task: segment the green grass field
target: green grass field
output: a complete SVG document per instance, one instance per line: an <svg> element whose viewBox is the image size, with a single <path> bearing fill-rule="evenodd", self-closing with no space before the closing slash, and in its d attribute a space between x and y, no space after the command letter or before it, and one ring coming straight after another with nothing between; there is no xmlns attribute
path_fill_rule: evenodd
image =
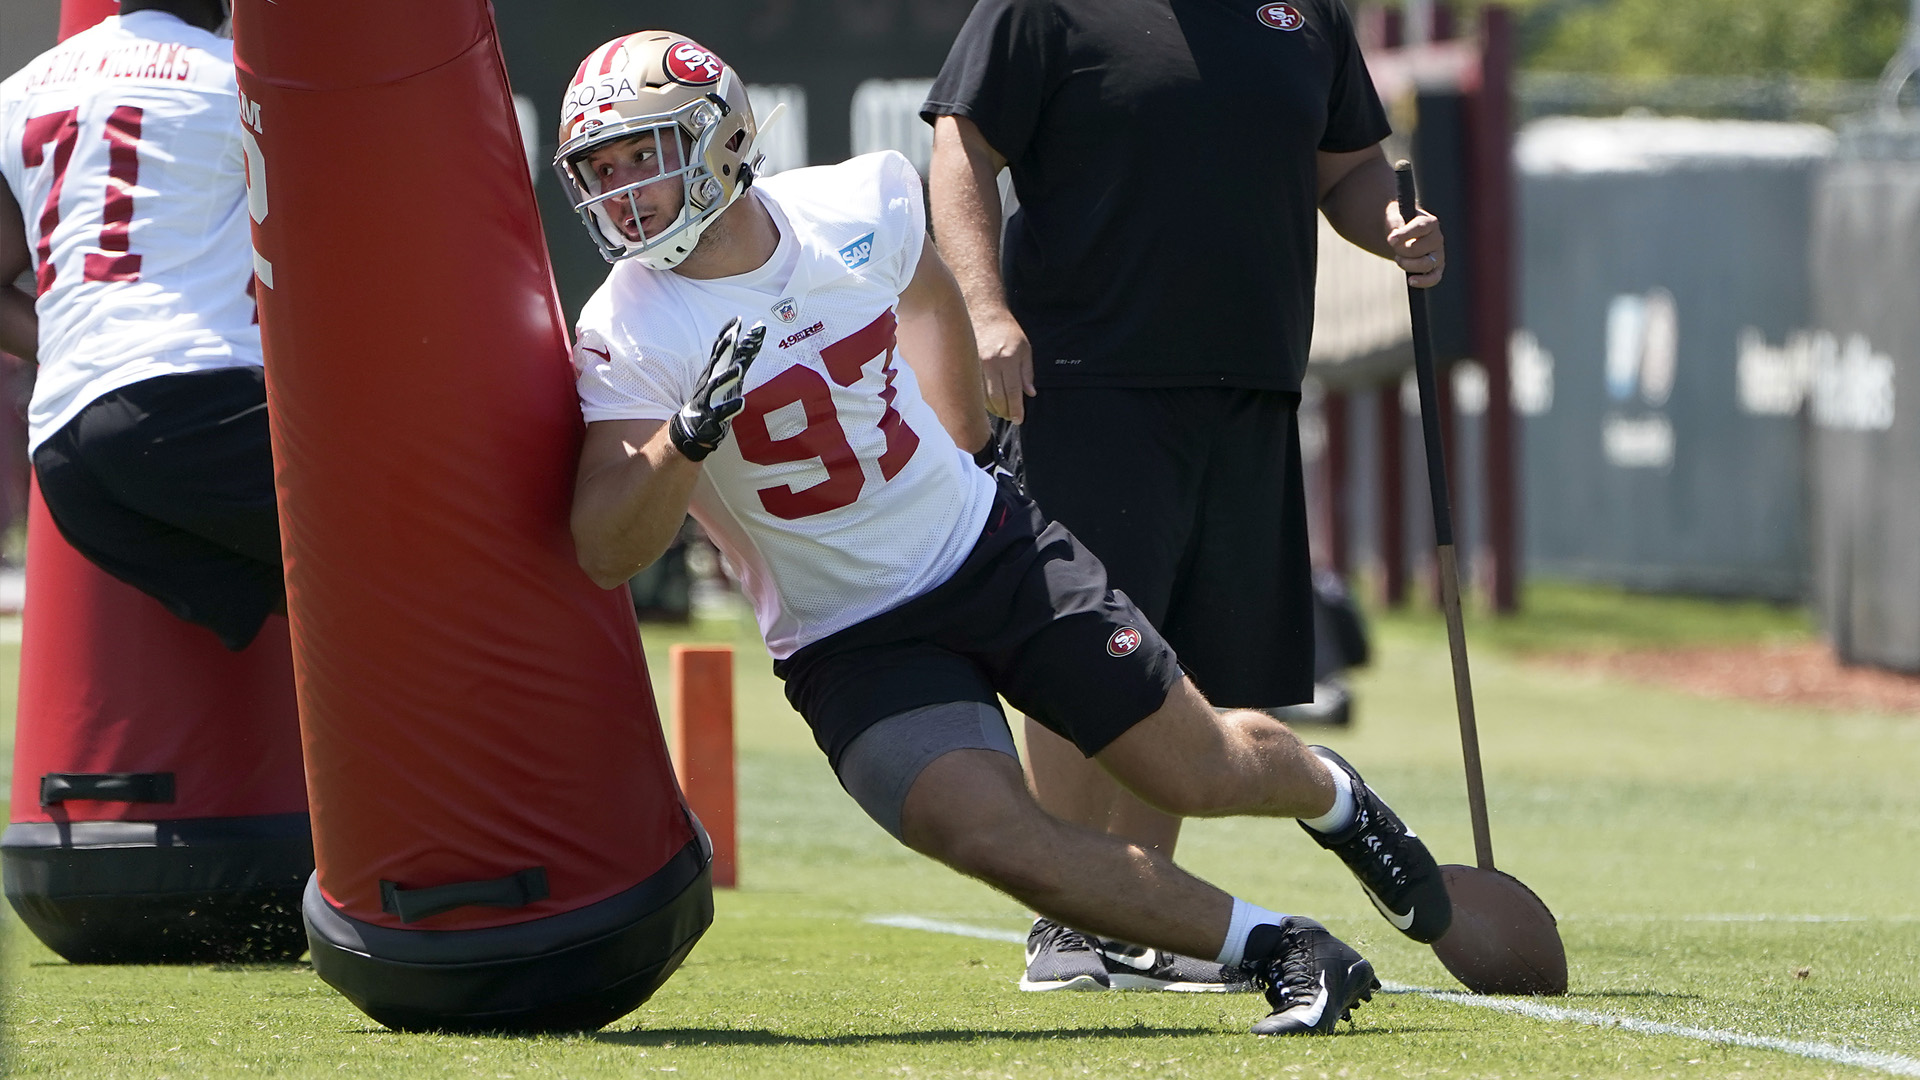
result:
<svg viewBox="0 0 1920 1080"><path fill-rule="evenodd" d="M1188 825L1181 861L1225 887L1278 910L1314 915L1367 953L1391 985L1333 1039L1257 1039L1242 1032L1265 1008L1249 995L1021 994L1015 987L1028 914L1015 903L899 848L842 794L773 680L749 626L725 623L646 635L656 672L673 640L732 640L739 650L742 888L718 895L716 921L687 964L644 1008L593 1036L527 1039L397 1035L377 1028L304 967L80 968L59 961L9 918L3 928L5 1073L39 1077L423 1076L565 1078L642 1076L1285 1077L1920 1076L1920 717L1761 707L1600 680L1529 660L1530 650L1805 637L1804 615L1765 607L1637 598L1563 587L1532 590L1529 615L1500 625L1469 617L1497 857L1556 910L1570 957L1572 993L1564 999L1473 999L1427 992L1454 986L1429 951L1401 938L1378 917L1339 864L1285 822L1201 822ZM1357 682L1362 714L1353 730L1315 733L1356 762L1446 861L1472 861L1443 627L1432 614L1376 621L1377 662Z"/></svg>

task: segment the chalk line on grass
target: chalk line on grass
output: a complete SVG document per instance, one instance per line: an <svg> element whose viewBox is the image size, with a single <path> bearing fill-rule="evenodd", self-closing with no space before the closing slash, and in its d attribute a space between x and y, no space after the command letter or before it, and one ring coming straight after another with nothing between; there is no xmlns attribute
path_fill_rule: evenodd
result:
<svg viewBox="0 0 1920 1080"><path fill-rule="evenodd" d="M1559 914L1560 921L1584 921L1615 923L1655 922L1729 923L1843 924L1906 923L1920 921L1920 915L1904 914L1869 916L1838 914L1776 914L1752 913L1662 914L1589 914Z"/></svg>
<svg viewBox="0 0 1920 1080"><path fill-rule="evenodd" d="M1485 997L1461 992L1389 983L1382 988L1387 992L1419 995L1443 1002L1517 1014L1532 1019L1622 1029L1642 1034L1665 1035L1745 1048L1776 1051L1833 1063L1875 1070L1897 1076L1920 1077L1920 1059L1884 1052L1861 1050L1831 1044L1754 1035L1741 1032L1659 1022L1626 1015L1557 1006L1530 999ZM1021 944L1027 937L1021 932L910 915L867 916L868 924Z"/></svg>
<svg viewBox="0 0 1920 1080"><path fill-rule="evenodd" d="M893 915L889 916L869 916L864 921L871 924L903 929L916 930L1019 944L1024 944L1028 935L1024 932L981 927L964 923L932 919L909 915Z"/></svg>
<svg viewBox="0 0 1920 1080"><path fill-rule="evenodd" d="M1899 1076L1920 1077L1920 1059L1885 1052L1867 1051L1817 1042L1776 1038L1725 1030L1666 1023L1622 1015L1551 1005L1528 999L1483 997L1471 994L1388 983L1382 988L1388 992L1418 994L1440 1001L1518 1014L1535 1019L1619 1028L1645 1034L1666 1035L1747 1048L1771 1050L1852 1066L1873 1069Z"/></svg>

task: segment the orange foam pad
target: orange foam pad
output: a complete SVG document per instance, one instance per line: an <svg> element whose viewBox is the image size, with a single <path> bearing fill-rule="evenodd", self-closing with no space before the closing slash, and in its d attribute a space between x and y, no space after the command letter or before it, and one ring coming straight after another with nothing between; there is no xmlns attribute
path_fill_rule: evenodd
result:
<svg viewBox="0 0 1920 1080"><path fill-rule="evenodd" d="M732 648L724 645L675 645L669 649L674 701L670 727L670 743L676 774L688 803L707 831L713 847L713 884L718 887L737 886L737 807L735 759Z"/></svg>

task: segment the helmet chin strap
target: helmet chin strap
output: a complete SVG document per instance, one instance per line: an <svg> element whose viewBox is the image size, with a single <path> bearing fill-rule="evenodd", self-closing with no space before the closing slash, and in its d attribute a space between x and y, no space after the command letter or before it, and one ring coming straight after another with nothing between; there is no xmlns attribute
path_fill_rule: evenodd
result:
<svg viewBox="0 0 1920 1080"><path fill-rule="evenodd" d="M692 252L707 228L717 220L749 187L749 183L736 183L725 204L702 220L687 227L664 249L634 256L641 264L655 270L672 270L683 262ZM777 103L764 122L757 126L754 140L741 155L742 161L751 161L766 131L786 113L786 103ZM688 217L689 207L683 204L681 212L665 231L670 232L681 227Z"/></svg>
<svg viewBox="0 0 1920 1080"><path fill-rule="evenodd" d="M636 260L651 270L673 270L690 255L708 226L720 216L727 207L723 207L703 220L686 227L664 248L636 255ZM680 228L688 216L688 207L684 204L679 214L665 231L670 232ZM741 188L736 187L735 192L736 198Z"/></svg>

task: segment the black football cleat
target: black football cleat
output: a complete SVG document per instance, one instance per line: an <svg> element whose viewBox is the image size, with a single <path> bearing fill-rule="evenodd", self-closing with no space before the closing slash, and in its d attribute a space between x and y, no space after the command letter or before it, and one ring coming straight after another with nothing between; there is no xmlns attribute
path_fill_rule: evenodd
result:
<svg viewBox="0 0 1920 1080"><path fill-rule="evenodd" d="M1024 991L1048 991L1059 990L1100 991L1112 988L1106 963L1085 934L1043 917L1036 920L1030 932L1025 948L1026 966L1018 987Z"/></svg>
<svg viewBox="0 0 1920 1080"><path fill-rule="evenodd" d="M1262 989L1273 1012L1252 1026L1251 1032L1262 1035L1332 1034L1341 1020L1351 1020L1351 1010L1369 999L1380 986L1371 963L1312 919L1288 915L1279 926L1257 926L1249 938L1250 959L1242 965Z"/></svg>
<svg viewBox="0 0 1920 1080"><path fill-rule="evenodd" d="M1444 935L1451 923L1451 906L1438 865L1423 843L1340 756L1326 747L1310 746L1309 750L1348 775L1356 802L1355 819L1346 830L1336 834L1323 834L1302 823L1302 828L1321 846L1340 855L1381 914L1407 937L1429 945Z"/></svg>

